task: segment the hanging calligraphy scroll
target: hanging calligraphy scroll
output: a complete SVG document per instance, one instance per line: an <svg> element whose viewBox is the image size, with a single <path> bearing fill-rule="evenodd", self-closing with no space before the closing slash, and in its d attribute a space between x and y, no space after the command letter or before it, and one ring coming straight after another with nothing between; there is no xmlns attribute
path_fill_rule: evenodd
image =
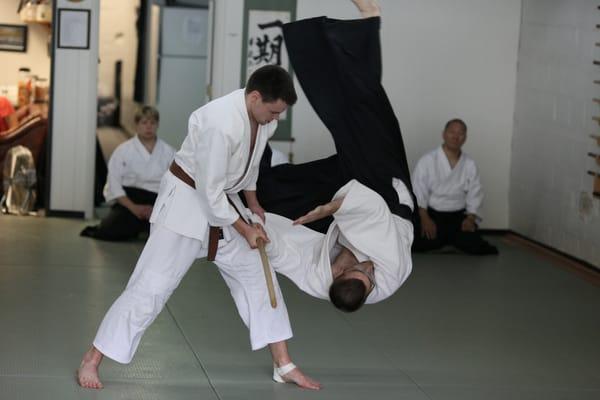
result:
<svg viewBox="0 0 600 400"><path fill-rule="evenodd" d="M248 77L257 69L267 64L278 65L292 73L283 37L282 25L295 20L296 10L296 0L246 0L245 5L243 50L242 62L241 85L244 86ZM281 115L277 130L272 139L276 140L291 141L291 128L292 108Z"/></svg>

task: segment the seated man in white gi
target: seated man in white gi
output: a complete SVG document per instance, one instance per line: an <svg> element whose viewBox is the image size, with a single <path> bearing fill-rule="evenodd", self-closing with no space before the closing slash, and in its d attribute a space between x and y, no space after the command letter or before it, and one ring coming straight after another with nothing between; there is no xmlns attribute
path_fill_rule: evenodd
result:
<svg viewBox="0 0 600 400"><path fill-rule="evenodd" d="M159 123L159 113L154 107L144 106L134 116L136 135L132 138L120 144L114 151L109 160L107 180L104 190L104 196L107 202L114 202L109 214L96 226L87 226L80 235L102 240L117 241L133 239L143 232L149 233L150 225L148 221L152 212L159 188L160 181L173 159L175 152L171 146L157 137L157 131Z"/></svg>
<svg viewBox="0 0 600 400"><path fill-rule="evenodd" d="M131 361L145 331L158 315L194 261L205 256L214 260L230 290L241 317L249 328L252 350L269 346L275 367L283 367L290 363L285 340L293 336L279 286L275 286L278 308L270 308L266 284L256 249L258 239L269 240L261 226L248 223L238 194L242 191L251 212L264 220L264 211L256 197L256 184L260 160L268 139L274 134L280 114L296 102L297 98L291 77L283 68L270 65L259 68L251 75L246 87L214 100L195 111L190 116L188 134L169 169L163 178L150 221L153 225L149 237L125 290L109 309L100 326L91 348L85 353L78 371L77 381L82 387L99 389L103 386L99 378L98 369L104 356L125 364ZM286 380L307 388L317 389L321 386L307 377L297 368L282 373Z"/></svg>
<svg viewBox="0 0 600 400"><path fill-rule="evenodd" d="M420 227L416 227L413 250L418 252L438 249L449 244L469 254L481 255L498 253L497 249L482 238L478 231L479 210L483 199L483 191L475 162L461 150L467 138L467 127L464 121L456 118L447 122L442 135L443 143L440 147L426 154L418 161L412 176L413 186L419 209Z"/></svg>

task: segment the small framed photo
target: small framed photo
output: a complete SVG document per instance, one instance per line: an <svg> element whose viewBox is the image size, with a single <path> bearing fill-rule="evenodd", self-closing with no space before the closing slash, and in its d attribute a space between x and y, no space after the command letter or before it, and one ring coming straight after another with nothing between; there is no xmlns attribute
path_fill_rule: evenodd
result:
<svg viewBox="0 0 600 400"><path fill-rule="evenodd" d="M89 49L90 43L90 10L82 9L70 9L62 8L58 10L57 18L58 20L58 26L57 47L65 49Z"/></svg>
<svg viewBox="0 0 600 400"><path fill-rule="evenodd" d="M28 29L26 25L20 25L0 24L0 51L27 52L27 45Z"/></svg>

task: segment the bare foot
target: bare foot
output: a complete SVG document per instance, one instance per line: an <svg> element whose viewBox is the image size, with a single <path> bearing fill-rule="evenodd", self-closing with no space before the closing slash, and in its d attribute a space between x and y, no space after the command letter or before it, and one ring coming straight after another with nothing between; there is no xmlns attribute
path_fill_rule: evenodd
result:
<svg viewBox="0 0 600 400"><path fill-rule="evenodd" d="M281 377L287 383L294 383L302 388L314 390L320 390L322 385L318 382L305 375L300 369L296 367L292 370L286 374Z"/></svg>
<svg viewBox="0 0 600 400"><path fill-rule="evenodd" d="M104 388L99 378L98 369L103 357L102 353L93 347L86 352L77 371L77 383L84 388L93 389L100 389Z"/></svg>
<svg viewBox="0 0 600 400"><path fill-rule="evenodd" d="M380 16L380 8L375 0L351 0L357 7L361 13L362 17L365 18Z"/></svg>

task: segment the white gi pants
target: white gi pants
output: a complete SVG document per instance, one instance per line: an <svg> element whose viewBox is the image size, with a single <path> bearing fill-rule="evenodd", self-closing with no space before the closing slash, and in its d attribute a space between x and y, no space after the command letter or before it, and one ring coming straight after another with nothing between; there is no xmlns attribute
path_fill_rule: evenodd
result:
<svg viewBox="0 0 600 400"><path fill-rule="evenodd" d="M132 359L144 332L159 314L167 301L202 249L202 241L180 235L169 230L159 224L155 224L125 290L113 304L102 321L93 344L104 355L118 362L128 364ZM221 241L215 261L230 290L240 316L250 331L250 340L252 349L257 350L269 344L289 339L292 335L288 314L278 283L272 271L278 306L274 310L270 305L267 287L258 251L249 249L247 241L235 231L230 242Z"/></svg>

